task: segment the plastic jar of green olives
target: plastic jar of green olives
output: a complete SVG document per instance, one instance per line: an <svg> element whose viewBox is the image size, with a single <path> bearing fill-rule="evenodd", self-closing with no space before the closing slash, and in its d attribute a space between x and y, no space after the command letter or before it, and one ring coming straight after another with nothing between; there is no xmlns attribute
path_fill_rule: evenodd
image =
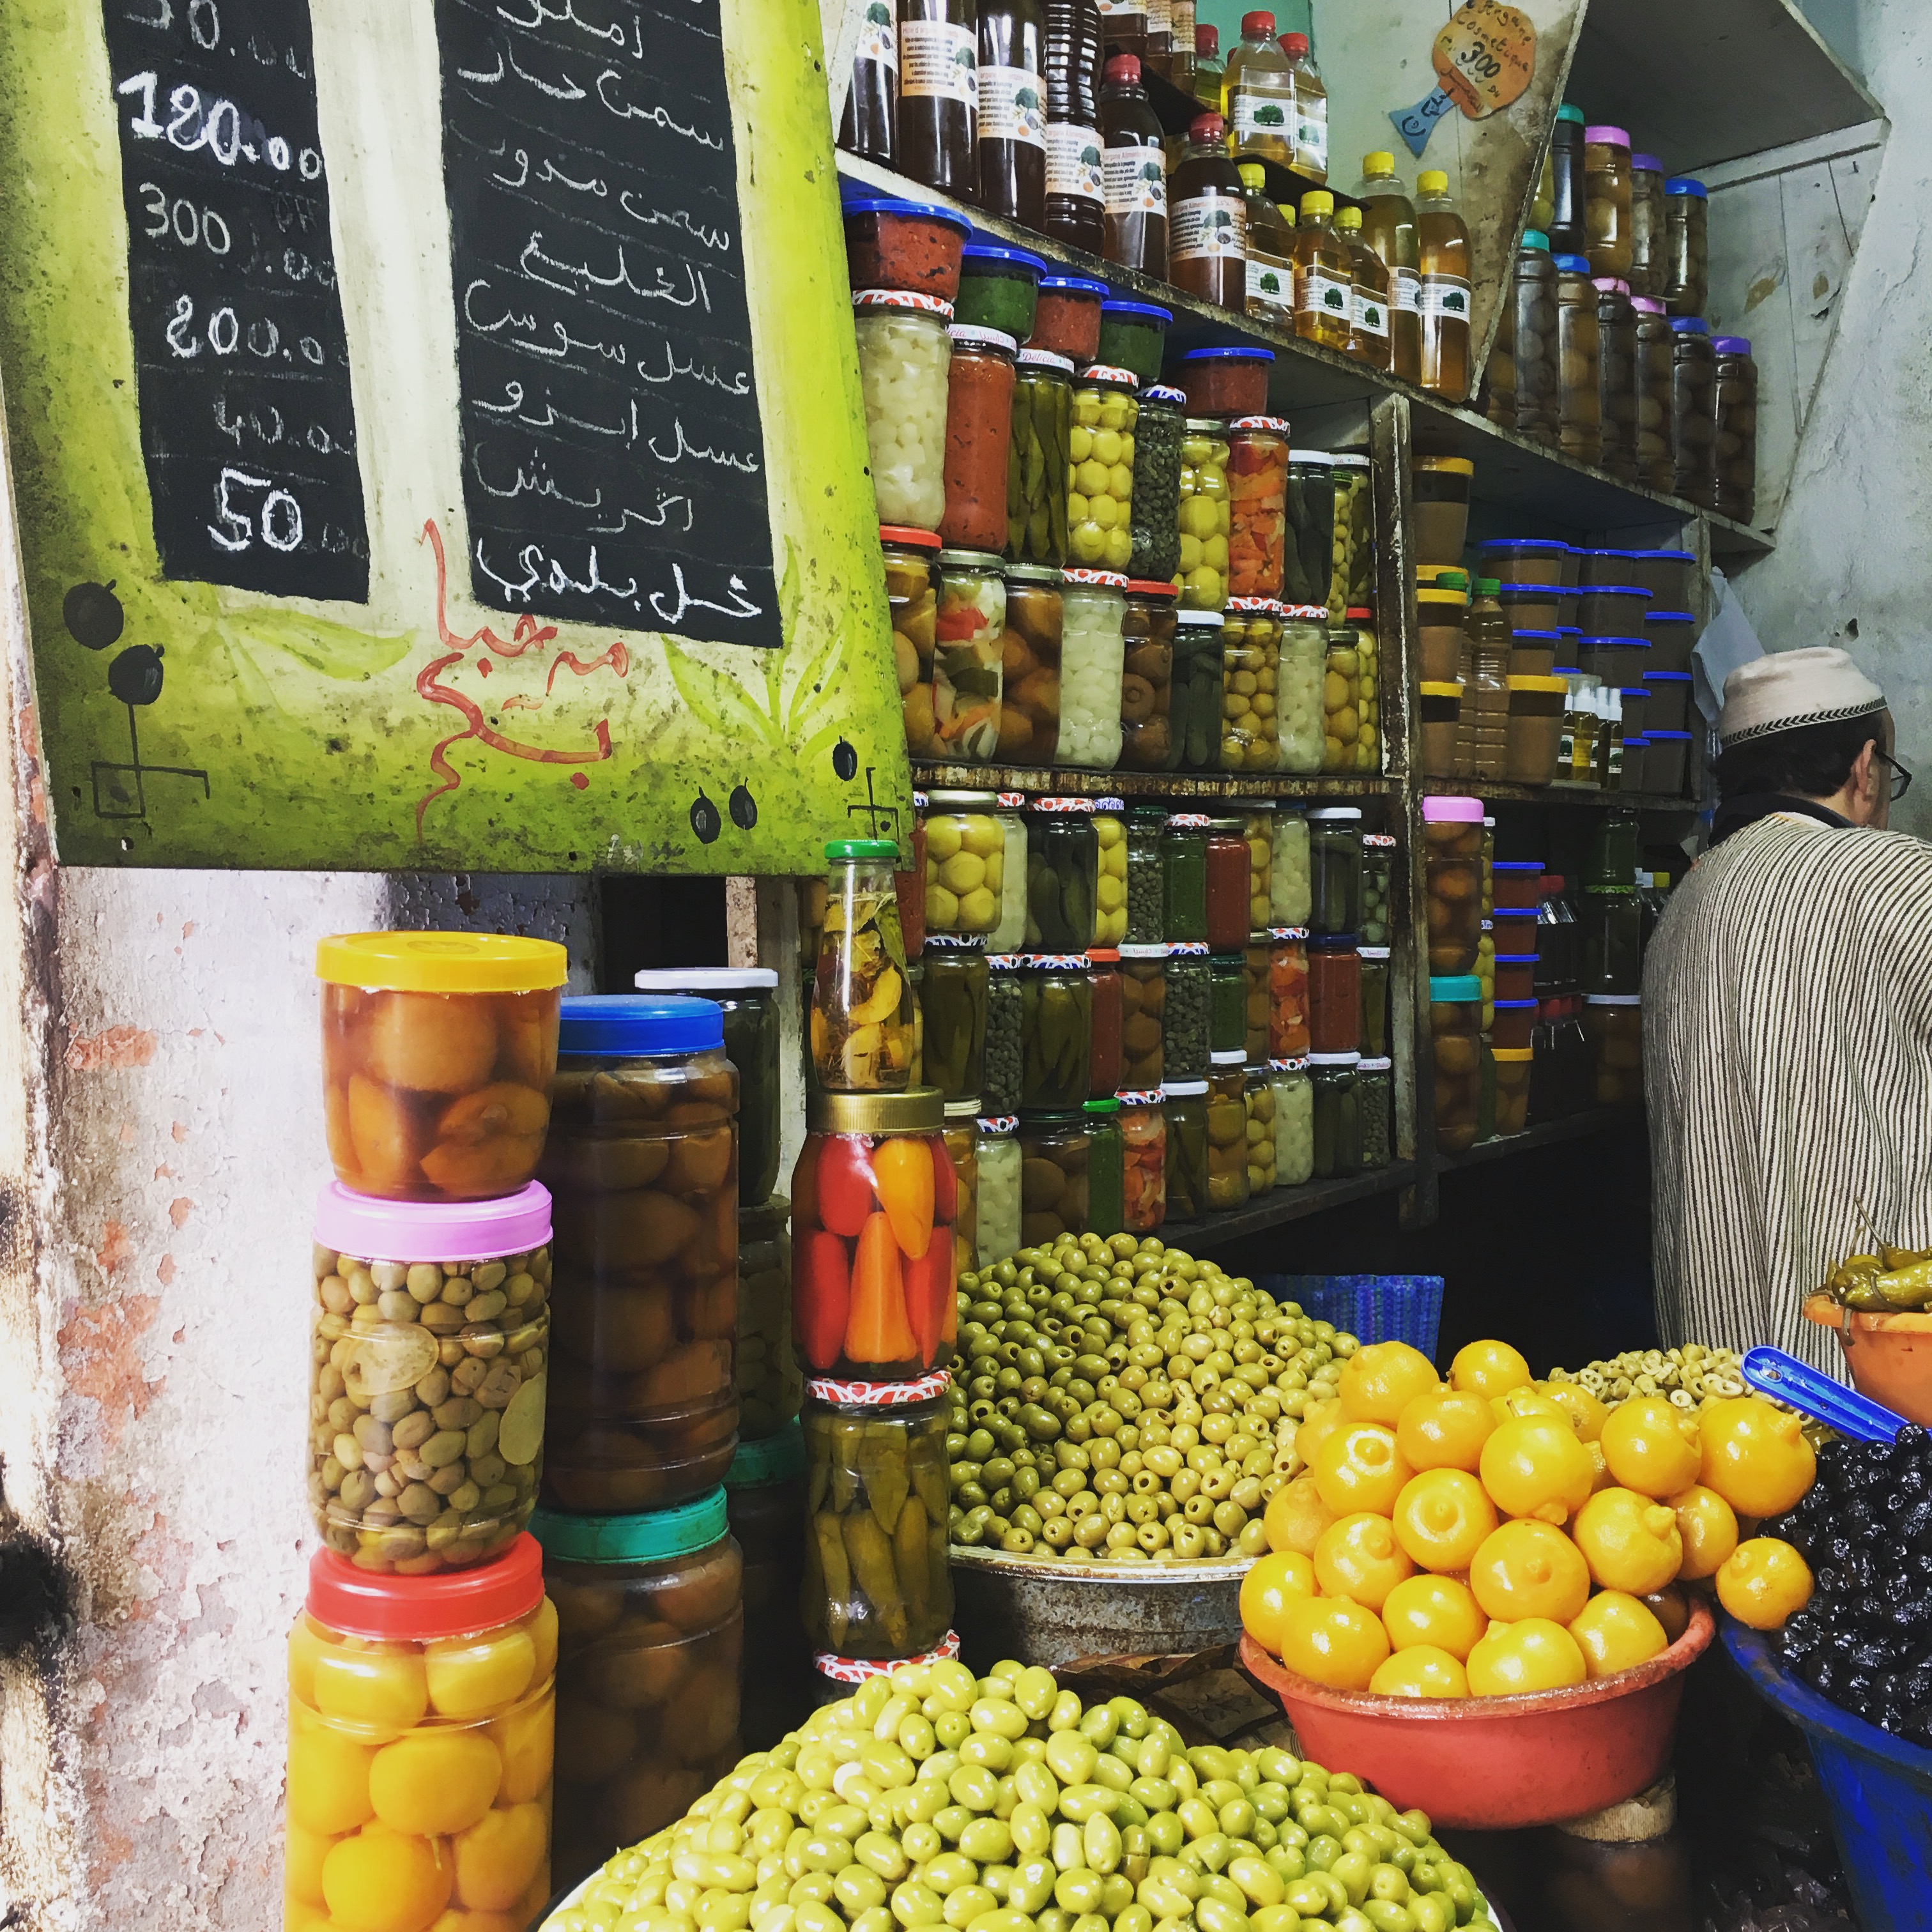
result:
<svg viewBox="0 0 1932 1932"><path fill-rule="evenodd" d="M978 1224L976 1231L976 1265L994 1266L1022 1248L1022 1165L1017 1114L1009 1114L982 1116L978 1123Z"/></svg>
<svg viewBox="0 0 1932 1932"><path fill-rule="evenodd" d="M742 1554L729 1531L725 1492L721 1486L671 1509L607 1517L541 1511L532 1527L542 1546L544 1582L557 1616L556 1777L560 1786L552 1881L567 1886L620 1849L673 1822L740 1756L740 1676L743 1640Z"/></svg>
<svg viewBox="0 0 1932 1932"><path fill-rule="evenodd" d="M1060 1112L1078 1109L1088 1095L1090 1072L1092 992L1084 953L1037 953L1022 956L1019 974L1022 1016L1022 1071L1020 1110Z"/></svg>
<svg viewBox="0 0 1932 1932"><path fill-rule="evenodd" d="M1276 1186L1282 1187L1303 1186L1312 1177L1314 1157L1312 1090L1305 1059L1298 1058L1273 1059L1270 1064L1270 1085L1274 1100Z"/></svg>
<svg viewBox="0 0 1932 1932"><path fill-rule="evenodd" d="M1126 830L1126 927L1121 944L1137 946L1156 945L1165 940L1164 873L1162 868L1162 840L1167 815L1165 807L1157 805L1136 805L1128 812Z"/></svg>
<svg viewBox="0 0 1932 1932"><path fill-rule="evenodd" d="M1207 1079L1203 1078L1166 1083L1162 1090L1166 1136L1166 1204L1169 1220L1192 1220L1205 1212L1208 1200Z"/></svg>
<svg viewBox="0 0 1932 1932"><path fill-rule="evenodd" d="M1206 942L1208 939L1208 841L1212 821L1208 814L1182 813L1168 816L1162 844L1166 938L1170 942Z"/></svg>
<svg viewBox="0 0 1932 1932"><path fill-rule="evenodd" d="M1361 1136L1356 1078L1360 1055L1354 1053L1310 1055L1309 1074L1312 1090L1313 1138L1312 1177L1318 1179L1346 1178L1360 1171Z"/></svg>
<svg viewBox="0 0 1932 1932"><path fill-rule="evenodd" d="M1083 1118L1088 1138L1087 1232L1106 1238L1124 1232L1124 1150L1119 1099L1112 1095L1090 1100L1083 1106Z"/></svg>
<svg viewBox="0 0 1932 1932"><path fill-rule="evenodd" d="M989 955L985 1050L983 1054L982 1102L988 1112L1004 1114L1018 1111L1024 1073L1024 1019L1018 968L1024 954Z"/></svg>
<svg viewBox="0 0 1932 1932"><path fill-rule="evenodd" d="M776 1196L739 1211L739 1262L736 1381L739 1398L740 1444L771 1436L789 1424L797 1414L802 1388L791 1344L790 1202L784 1196Z"/></svg>
<svg viewBox="0 0 1932 1932"><path fill-rule="evenodd" d="M1174 666L1171 703L1178 769L1192 773L1219 769L1222 668L1222 616L1219 604L1211 610L1187 608L1184 604L1177 616Z"/></svg>
<svg viewBox="0 0 1932 1932"><path fill-rule="evenodd" d="M1053 1240L1062 1234L1079 1234L1088 1232L1091 1139L1083 1112L1077 1111L1022 1114L1019 1133L1022 1161L1022 1246L1030 1247Z"/></svg>
<svg viewBox="0 0 1932 1932"><path fill-rule="evenodd" d="M1122 1089L1154 1088L1161 1084L1164 1072L1163 1048L1167 947L1163 944L1123 946L1120 950L1120 973L1122 1005Z"/></svg>
<svg viewBox="0 0 1932 1932"><path fill-rule="evenodd" d="M1211 970L1206 944L1184 941L1168 946L1165 976L1162 1042L1164 1084L1206 1078L1211 1049Z"/></svg>
<svg viewBox="0 0 1932 1932"><path fill-rule="evenodd" d="M1082 952L1096 942L1096 921L1099 848L1094 821L1094 800L1084 797L1043 797L1035 800L1027 818L1028 950L1034 951Z"/></svg>
<svg viewBox="0 0 1932 1932"><path fill-rule="evenodd" d="M1244 1204L1249 1196L1246 1154L1246 1074L1240 1052L1214 1056L1206 1100L1208 1207L1214 1210L1225 1210Z"/></svg>
<svg viewBox="0 0 1932 1932"><path fill-rule="evenodd" d="M950 1484L946 1447L949 1374L942 1369L914 1382L883 1383L811 1378L801 1420L805 1445L808 1519L800 1600L806 1631L818 1652L842 1658L905 1658L933 1648L951 1628L953 1604L947 1554Z"/></svg>
<svg viewBox="0 0 1932 1932"><path fill-rule="evenodd" d="M976 939L935 934L928 940L920 988L923 1027L922 1056L923 1083L938 1088L944 1100L976 1102L982 1089L989 972L983 944Z"/></svg>
<svg viewBox="0 0 1932 1932"><path fill-rule="evenodd" d="M729 1532L741 1550L744 1638L741 1676L740 1732L746 1750L766 1750L803 1720L808 1712L810 1652L800 1617L796 1582L802 1568L806 1508L805 1454L802 1431L795 1418L782 1432L765 1440L742 1444L724 1479Z"/></svg>

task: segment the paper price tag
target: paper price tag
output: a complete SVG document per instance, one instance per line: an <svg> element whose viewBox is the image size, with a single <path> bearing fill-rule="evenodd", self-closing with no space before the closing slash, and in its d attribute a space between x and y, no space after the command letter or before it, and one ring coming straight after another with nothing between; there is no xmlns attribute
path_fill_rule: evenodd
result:
<svg viewBox="0 0 1932 1932"><path fill-rule="evenodd" d="M1472 121L1486 118L1514 103L1527 88L1534 71L1537 38L1534 27L1521 11L1498 0L1466 0L1434 40L1430 58L1438 83L1429 95L1412 107L1390 111L1390 118L1413 154L1421 156L1438 122L1454 108Z"/></svg>

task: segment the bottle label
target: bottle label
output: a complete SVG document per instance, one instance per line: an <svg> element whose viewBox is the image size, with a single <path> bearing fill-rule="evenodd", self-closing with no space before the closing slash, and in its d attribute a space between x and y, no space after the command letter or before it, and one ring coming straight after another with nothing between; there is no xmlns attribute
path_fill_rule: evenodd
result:
<svg viewBox="0 0 1932 1932"><path fill-rule="evenodd" d="M1172 9L1170 0L1150 0L1146 10L1150 34L1156 35L1171 35L1172 29Z"/></svg>
<svg viewBox="0 0 1932 1932"><path fill-rule="evenodd" d="M1420 291L1420 311L1426 316L1453 318L1468 322L1471 313L1471 284L1466 279L1448 275L1430 274L1423 277Z"/></svg>
<svg viewBox="0 0 1932 1932"><path fill-rule="evenodd" d="M1297 164L1304 172L1312 172L1325 178L1328 166L1328 102L1325 97L1297 100L1294 140Z"/></svg>
<svg viewBox="0 0 1932 1932"><path fill-rule="evenodd" d="M1272 138L1286 143L1293 138L1290 121L1294 104L1292 92L1286 87L1268 88L1251 82L1238 85L1232 92L1232 116L1237 148L1251 137Z"/></svg>
<svg viewBox="0 0 1932 1932"><path fill-rule="evenodd" d="M1385 339L1390 333L1389 308L1385 298L1378 292L1358 286L1354 289L1353 324L1358 334Z"/></svg>
<svg viewBox="0 0 1932 1932"><path fill-rule="evenodd" d="M1420 304L1421 278L1417 270L1399 266L1391 270L1391 308L1397 312L1419 313Z"/></svg>
<svg viewBox="0 0 1932 1932"><path fill-rule="evenodd" d="M1284 314L1292 313L1294 301L1294 276L1292 262L1271 254L1250 251L1246 260L1246 297L1250 311L1259 308Z"/></svg>
<svg viewBox="0 0 1932 1932"><path fill-rule="evenodd" d="M1163 152L1159 146L1126 146L1108 148L1103 154L1102 170L1106 206L1108 214L1118 216L1166 216L1167 211L1166 182Z"/></svg>
<svg viewBox="0 0 1932 1932"><path fill-rule="evenodd" d="M1103 138L1097 130L1057 122L1046 128L1047 194L1101 202L1104 200Z"/></svg>
<svg viewBox="0 0 1932 1932"><path fill-rule="evenodd" d="M1242 259L1245 253L1246 210L1238 196L1212 189L1174 204L1170 217L1169 252L1171 260Z"/></svg>
<svg viewBox="0 0 1932 1932"><path fill-rule="evenodd" d="M944 21L902 20L898 28L902 98L926 98L959 101L977 110L976 58L974 30Z"/></svg>
<svg viewBox="0 0 1932 1932"><path fill-rule="evenodd" d="M978 137L981 141L1004 140L1043 149L1046 144L1046 122L1043 83L1039 76L1026 69L988 64L978 68Z"/></svg>
<svg viewBox="0 0 1932 1932"><path fill-rule="evenodd" d="M1354 292L1352 283L1336 278L1318 264L1298 268L1296 276L1296 308L1298 312L1321 314L1336 318L1346 325L1353 316Z"/></svg>
<svg viewBox="0 0 1932 1932"><path fill-rule="evenodd" d="M1556 768L1558 772L1566 772L1573 769L1576 742L1574 726L1569 716L1566 717L1559 740L1559 752Z"/></svg>
<svg viewBox="0 0 1932 1932"><path fill-rule="evenodd" d="M890 10L882 4L868 5L861 25L854 56L855 65L869 64L880 67L896 76L898 66L897 30Z"/></svg>

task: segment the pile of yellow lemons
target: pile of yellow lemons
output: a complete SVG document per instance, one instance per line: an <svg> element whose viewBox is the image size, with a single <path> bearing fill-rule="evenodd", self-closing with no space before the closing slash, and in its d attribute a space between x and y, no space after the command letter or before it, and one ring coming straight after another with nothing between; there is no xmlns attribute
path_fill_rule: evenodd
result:
<svg viewBox="0 0 1932 1932"><path fill-rule="evenodd" d="M1578 1383L1535 1383L1524 1357L1506 1342L1481 1340L1458 1352L1445 1384L1426 1356L1400 1342L1364 1346L1342 1366L1337 1398L1307 1407L1293 1445L1304 1471L1271 1499L1264 1519L1269 1548L1244 1579L1240 1607L1248 1635L1297 1674L1337 1690L1431 1698L1502 1695L1566 1688L1634 1667L1667 1648L1670 1639L1648 1598L1678 1583L1714 1588L1726 1610L1754 1628L1774 1628L1809 1598L1812 1578L1798 1551L1774 1538L1740 1538L1739 1521L1772 1516L1795 1505L1814 1481L1816 1459L1796 1417L1754 1395L1718 1402L1691 1413L1660 1397L1633 1399L1611 1410Z"/></svg>

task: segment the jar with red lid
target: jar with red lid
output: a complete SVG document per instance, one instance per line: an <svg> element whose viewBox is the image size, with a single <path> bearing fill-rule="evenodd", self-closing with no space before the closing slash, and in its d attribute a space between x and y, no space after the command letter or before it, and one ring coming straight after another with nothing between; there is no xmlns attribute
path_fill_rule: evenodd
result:
<svg viewBox="0 0 1932 1932"><path fill-rule="evenodd" d="M1210 822L1206 845L1206 941L1211 952L1223 953L1238 952L1244 947L1249 929L1249 854L1242 825L1238 820L1215 818Z"/></svg>
<svg viewBox="0 0 1932 1932"><path fill-rule="evenodd" d="M958 1190L943 1136L944 1106L937 1090L925 1087L896 1094L811 1094L807 1133L792 1179L794 1342L807 1375L858 1375L874 1382L905 1381L926 1374L950 1358L956 1326L953 1232Z"/></svg>
<svg viewBox="0 0 1932 1932"><path fill-rule="evenodd" d="M1301 928L1272 928L1269 952L1269 1058L1277 1060L1302 1059L1311 1050L1309 1003L1309 964L1306 929Z"/></svg>
<svg viewBox="0 0 1932 1932"><path fill-rule="evenodd" d="M1237 417L1228 425L1230 525L1228 589L1231 597L1280 598L1283 592L1289 423L1285 419L1258 414Z"/></svg>
<svg viewBox="0 0 1932 1932"><path fill-rule="evenodd" d="M997 553L1005 549L1009 534L1006 502L1016 344L1012 336L993 328L956 323L949 328L951 345L945 440L944 476L945 503L939 534L948 546Z"/></svg>
<svg viewBox="0 0 1932 1932"><path fill-rule="evenodd" d="M1088 952L1088 977L1091 992L1091 1022L1089 1085L1089 1098L1112 1098L1122 1082L1124 1009L1120 952L1113 949L1095 948Z"/></svg>
<svg viewBox="0 0 1932 1932"><path fill-rule="evenodd" d="M1316 1056L1360 1052L1360 962L1354 935L1318 937L1309 943L1307 958L1310 1049Z"/></svg>
<svg viewBox="0 0 1932 1932"><path fill-rule="evenodd" d="M489 1565L436 1576L376 1576L326 1549L311 1558L306 1605L290 1634L285 1926L376 1925L412 1932L472 1916L520 1932L538 1922L548 1898L559 1616L544 1594L541 1550L526 1533Z"/></svg>
<svg viewBox="0 0 1932 1932"><path fill-rule="evenodd" d="M1119 1118L1124 1153L1124 1228L1129 1234L1144 1234L1157 1230L1165 1221L1166 1204L1166 1136L1162 1092L1158 1087L1124 1089L1118 1096L1121 1106Z"/></svg>

